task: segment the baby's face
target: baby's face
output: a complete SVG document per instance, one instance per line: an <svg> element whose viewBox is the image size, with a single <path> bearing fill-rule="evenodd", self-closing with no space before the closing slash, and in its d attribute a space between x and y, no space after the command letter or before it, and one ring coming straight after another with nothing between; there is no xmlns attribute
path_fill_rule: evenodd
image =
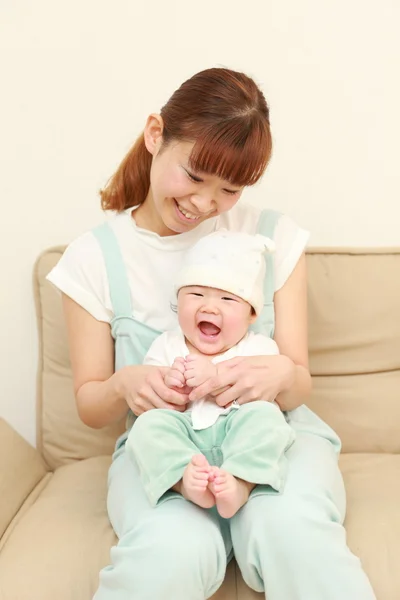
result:
<svg viewBox="0 0 400 600"><path fill-rule="evenodd" d="M178 317L180 326L188 342L201 353L212 356L224 352L239 342L245 335L249 326L256 318L249 303L231 293L219 289L200 286L190 286L180 289L178 296Z"/></svg>

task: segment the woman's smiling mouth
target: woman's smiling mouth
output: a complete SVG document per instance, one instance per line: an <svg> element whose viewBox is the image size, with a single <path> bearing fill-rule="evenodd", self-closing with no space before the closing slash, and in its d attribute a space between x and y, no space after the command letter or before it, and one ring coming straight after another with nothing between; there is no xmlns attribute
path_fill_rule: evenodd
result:
<svg viewBox="0 0 400 600"><path fill-rule="evenodd" d="M193 221L197 221L201 217L198 215L196 215L185 209L179 204L175 198L174 199L179 215L184 217L186 221L187 220L193 222Z"/></svg>

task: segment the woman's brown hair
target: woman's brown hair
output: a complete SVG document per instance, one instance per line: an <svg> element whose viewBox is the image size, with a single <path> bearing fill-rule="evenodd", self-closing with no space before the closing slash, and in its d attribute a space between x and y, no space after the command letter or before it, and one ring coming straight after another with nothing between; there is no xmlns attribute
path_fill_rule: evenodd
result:
<svg viewBox="0 0 400 600"><path fill-rule="evenodd" d="M269 110L263 94L251 78L242 73L223 68L212 68L196 74L188 80L173 94L160 113L164 124L162 149L173 141L195 142L188 163L194 171L215 175L237 186L246 186L255 184L262 175L271 157L272 143L269 120ZM145 146L143 133L125 157L117 170L100 193L102 209L119 211L141 204L146 198L150 185L150 172L152 157Z"/></svg>

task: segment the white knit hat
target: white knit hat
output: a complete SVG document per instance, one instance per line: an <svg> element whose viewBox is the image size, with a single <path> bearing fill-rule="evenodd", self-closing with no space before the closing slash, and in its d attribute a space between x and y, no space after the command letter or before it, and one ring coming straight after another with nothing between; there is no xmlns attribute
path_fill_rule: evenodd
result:
<svg viewBox="0 0 400 600"><path fill-rule="evenodd" d="M252 235L241 232L234 232L222 229L200 239L186 254L175 284L176 295L181 287L192 286L201 286L217 288L231 293L248 302L254 309L258 316L262 310L264 301L263 294L263 289L265 273L265 264L264 253L274 251L275 245L271 239L259 234Z"/></svg>

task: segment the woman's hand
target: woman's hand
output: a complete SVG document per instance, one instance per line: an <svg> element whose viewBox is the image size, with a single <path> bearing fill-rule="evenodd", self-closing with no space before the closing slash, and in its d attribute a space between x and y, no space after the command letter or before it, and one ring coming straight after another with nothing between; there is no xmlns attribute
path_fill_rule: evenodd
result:
<svg viewBox="0 0 400 600"><path fill-rule="evenodd" d="M189 400L186 388L178 391L176 388L171 389L165 384L164 377L171 368L167 367L145 366L128 366L121 369L114 374L117 379L118 393L124 397L129 407L136 416L155 408L173 409L182 412L184 411Z"/></svg>
<svg viewBox="0 0 400 600"><path fill-rule="evenodd" d="M241 404L256 400L274 401L279 393L288 389L292 386L295 375L295 365L291 359L282 355L273 355L269 356L237 357L218 364L218 375L210 379L203 384L195 388L188 397L192 402L208 395L215 397L216 403L220 406L226 406L235 400Z"/></svg>

